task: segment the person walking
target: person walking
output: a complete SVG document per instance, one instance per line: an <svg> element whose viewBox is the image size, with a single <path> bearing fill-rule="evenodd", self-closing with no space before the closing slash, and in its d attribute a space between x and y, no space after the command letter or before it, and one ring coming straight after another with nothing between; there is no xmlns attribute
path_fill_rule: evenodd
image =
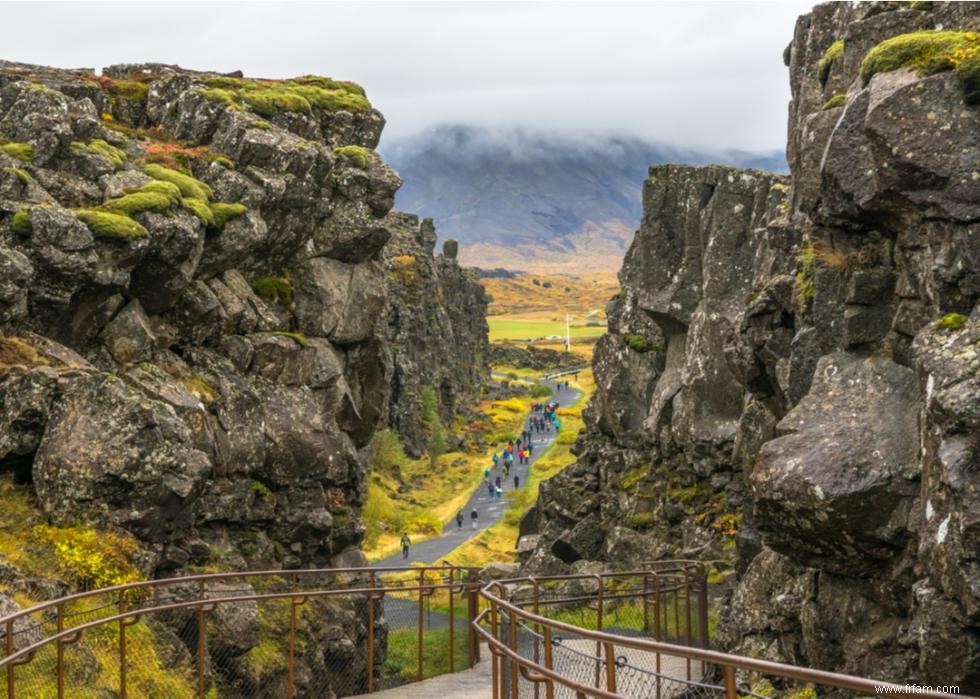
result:
<svg viewBox="0 0 980 699"><path fill-rule="evenodd" d="M463 526L464 517L463 516L462 510L459 510L456 516L456 520L458 528L458 530L461 530Z"/></svg>
<svg viewBox="0 0 980 699"><path fill-rule="evenodd" d="M496 479L495 484L496 488L499 489L501 485L501 478L499 475Z"/></svg>
<svg viewBox="0 0 980 699"><path fill-rule="evenodd" d="M491 500L492 498L493 500L494 492L494 488L493 483L488 480L487 482L488 494Z"/></svg>
<svg viewBox="0 0 980 699"><path fill-rule="evenodd" d="M515 490L519 488L520 484L520 479L519 475L515 474L514 477L514 486Z"/></svg>
<svg viewBox="0 0 980 699"><path fill-rule="evenodd" d="M409 555L409 551L411 544L411 542L406 532L402 534L401 540L402 554L403 559L407 559Z"/></svg>
<svg viewBox="0 0 980 699"><path fill-rule="evenodd" d="M496 496L499 501L502 497L502 490L499 486L497 487L496 488Z"/></svg>
<svg viewBox="0 0 980 699"><path fill-rule="evenodd" d="M529 458L534 455L533 454L533 442L529 442L528 447L528 456Z"/></svg>
<svg viewBox="0 0 980 699"><path fill-rule="evenodd" d="M474 507L470 513L470 517L472 525L472 529L475 530L478 528L478 513L476 508Z"/></svg>

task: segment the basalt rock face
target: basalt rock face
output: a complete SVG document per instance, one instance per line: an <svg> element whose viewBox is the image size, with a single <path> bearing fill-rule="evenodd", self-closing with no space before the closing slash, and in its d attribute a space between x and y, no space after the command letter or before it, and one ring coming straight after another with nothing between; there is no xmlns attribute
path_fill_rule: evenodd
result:
<svg viewBox="0 0 980 699"><path fill-rule="evenodd" d="M653 170L646 189L644 222L621 273L624 296L610 304L611 333L600 342L594 362L598 387L577 464L550 482L523 533L545 533L526 563L533 567L592 557L622 565L655 555L714 556L717 550L692 535L713 519L738 533L720 547L735 563L734 587L724 605L716 643L730 651L897 681L980 689L980 323L980 173L980 109L967 103L959 80L951 71L923 77L903 68L861 79L860 66L869 49L894 36L924 29L969 30L980 28L980 7L975 3L934 3L925 11L897 3L827 3L800 19L787 55L793 92L789 123L790 188L762 182L750 224L705 213L724 190L690 169ZM827 49L843 38L843 54L824 61ZM705 192L701 202L687 193L697 185ZM655 483L646 500L638 498L647 482ZM700 511L688 505L701 489Z"/></svg>
<svg viewBox="0 0 980 699"><path fill-rule="evenodd" d="M387 218L400 178L372 152L385 122L353 85L310 76L284 85L292 94L243 94L258 84L160 65L114 66L103 77L0 62L0 354L0 468L33 483L39 503L55 523L84 522L128 529L152 552L151 575L177 574L188 564L221 564L233 568L319 567L362 563L360 504L367 448L386 411L387 389L385 333L386 281L382 249L391 234ZM320 647L321 652L358 655L345 630L337 630L335 648Z"/></svg>
<svg viewBox="0 0 980 699"><path fill-rule="evenodd" d="M422 406L425 392L429 392L444 423L449 424L479 392L481 386L489 380L487 310L488 300L484 289L472 271L462 268L456 260L455 241L446 240L442 255L433 256L436 234L431 219L420 220L413 215L393 211L385 220L386 228L393 234L383 253L389 290L386 335L391 369L387 424L397 431L408 454L418 457L426 449L427 443Z"/></svg>
<svg viewBox="0 0 980 699"><path fill-rule="evenodd" d="M619 275L623 292L608 304L609 332L597 343L593 363L597 393L585 413L586 429L577 446L578 462L542 485L539 504L525 520L521 534L542 535L526 564L536 570L560 568L589 559L628 565L663 557L725 558L726 533L735 525L731 509L747 499L747 487L739 475L736 442L745 389L726 363L725 347L738 332L737 317L751 292L756 251L767 243L765 224L784 207L786 188L782 178L768 173L715 166L701 168L671 165L652 167L643 192L645 214ZM784 261L785 256L772 254L774 260Z"/></svg>

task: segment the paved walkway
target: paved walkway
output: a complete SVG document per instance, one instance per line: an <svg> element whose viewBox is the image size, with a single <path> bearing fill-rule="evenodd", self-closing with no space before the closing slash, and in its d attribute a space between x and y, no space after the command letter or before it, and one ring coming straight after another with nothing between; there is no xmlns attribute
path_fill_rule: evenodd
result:
<svg viewBox="0 0 980 699"><path fill-rule="evenodd" d="M483 645L480 662L473 667L464 671L442 675L430 679L396 688L377 692L366 696L384 699L402 699L412 697L424 697L428 699L489 699L492 694L492 683L490 653Z"/></svg>
<svg viewBox="0 0 980 699"><path fill-rule="evenodd" d="M446 525L441 535L412 546L407 560L399 553L374 563L371 567L394 566L418 562L429 564L438 564L451 552L465 542L501 519L509 504L506 498L490 499L486 484L481 484L463 508L464 520L463 527L458 529L455 519ZM554 430L550 432L536 432L532 434L533 455L526 466L515 463L501 485L505 495L513 488L513 478L516 473L520 478L521 487L527 487L531 465L546 452L556 438ZM581 396L581 392L573 386L558 392L555 381L546 382L553 390L553 398L540 400L558 401L560 408L573 405ZM473 529L469 514L475 508L479 514L477 530ZM501 475L502 465L491 469L491 482Z"/></svg>

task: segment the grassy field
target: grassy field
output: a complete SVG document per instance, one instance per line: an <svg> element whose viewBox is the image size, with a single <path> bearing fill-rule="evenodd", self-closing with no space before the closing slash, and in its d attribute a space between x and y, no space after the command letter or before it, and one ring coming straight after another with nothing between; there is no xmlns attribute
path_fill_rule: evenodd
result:
<svg viewBox="0 0 980 699"><path fill-rule="evenodd" d="M415 544L441 534L442 529L466 503L482 481L484 469L490 458L490 449L483 453L450 452L437 457L434 463L429 456L411 460L405 453L395 432L387 430L376 435L375 454L368 482L366 499L362 511L365 528L364 551L370 561L380 560L398 552L401 532L407 532ZM454 426L458 432L479 432L488 443L509 439L519 433L531 403L541 398L526 396L507 400L485 401L480 404L481 420Z"/></svg>
<svg viewBox="0 0 980 699"><path fill-rule="evenodd" d="M566 325L564 320L552 320L514 317L510 316L488 317L490 330L489 337L491 342L503 340L521 340L536 339L554 336L564 337L566 332ZM586 326L579 321L571 324L570 331L571 337L598 337L606 332L605 326Z"/></svg>
<svg viewBox="0 0 980 699"><path fill-rule="evenodd" d="M592 312L604 319L604 309L610 298L620 290L615 273L601 272L584 276L535 274L531 273L520 275L512 279L490 278L480 280L493 299L488 310L489 315L530 316L542 314L545 318L563 319L565 312L583 318Z"/></svg>
<svg viewBox="0 0 980 699"><path fill-rule="evenodd" d="M540 483L550 478L575 462L576 458L570 451L583 424L581 417L582 408L587 404L595 388L591 370L586 370L579 374L578 381L568 380L583 393L574 405L559 409L559 415L562 421L562 432L554 443L531 467L530 481L527 486L507 494L509 505L502 519L453 551L446 558L458 565L484 566L492 561L511 562L516 561L516 546L519 523L522 516L537 500Z"/></svg>

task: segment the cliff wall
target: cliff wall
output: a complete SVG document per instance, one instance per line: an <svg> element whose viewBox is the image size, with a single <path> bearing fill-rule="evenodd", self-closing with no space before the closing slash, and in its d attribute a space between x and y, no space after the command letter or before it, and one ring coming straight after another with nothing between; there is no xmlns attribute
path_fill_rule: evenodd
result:
<svg viewBox="0 0 980 699"><path fill-rule="evenodd" d="M975 3L826 3L800 19L786 55L793 93L789 122L790 185L757 172L654 167L644 190L644 219L621 273L624 295L609 304L610 334L600 342L594 362L598 386L575 464L543 488L541 500L525 521L527 567L584 567L590 559L626 565L648 557L682 556L725 559L735 568L716 642L735 652L896 680L980 689L980 499L980 359L980 241L976 227L980 213L980 118L971 63L980 7ZM928 28L952 32L937 36L914 33Z"/></svg>
<svg viewBox="0 0 980 699"><path fill-rule="evenodd" d="M30 486L34 521L52 523L55 532L89 531L136 538L141 575L160 577L198 570L291 568L362 565L360 505L372 437L385 420L393 371L429 371L436 364L403 366L408 359L389 347L387 242L405 221L389 215L400 179L373 151L385 122L357 85L315 76L269 82L197 72L161 65L113 66L101 75L0 62L0 476ZM364 614L313 600L311 642L297 660L303 679L347 695L365 690ZM414 336L438 336L468 313L480 314L482 296L452 261L432 259L430 246L416 250L420 266L436 278L412 321ZM68 565L27 566L42 553L44 524L29 530L16 558L2 560L4 589L41 597L64 592L73 572ZM258 626L233 631L237 652L214 666L227 683L282 696L284 675L272 665L248 665L249 651L261 641ZM452 373L463 391L479 378L477 364L468 373ZM475 349L455 335L465 346L452 358L458 362ZM485 336L483 315L466 321ZM459 400L455 384L444 400Z"/></svg>
<svg viewBox="0 0 980 699"><path fill-rule="evenodd" d="M419 220L415 215L393 212L384 221L393 236L383 251L389 292L387 311L386 341L391 369L387 424L397 431L408 453L416 458L428 448L431 435L426 434L423 418L423 402L432 399L443 422L448 425L479 395L481 386L489 380L487 307L489 299L474 273L461 267L456 260L456 241L445 241L442 255L433 255L437 235L430 219Z"/></svg>

